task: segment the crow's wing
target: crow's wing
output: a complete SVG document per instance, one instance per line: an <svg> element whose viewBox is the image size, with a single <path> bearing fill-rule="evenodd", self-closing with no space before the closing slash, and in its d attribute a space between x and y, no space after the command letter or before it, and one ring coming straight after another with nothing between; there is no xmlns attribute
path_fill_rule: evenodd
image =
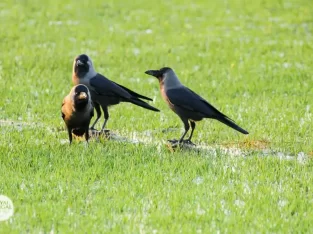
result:
<svg viewBox="0 0 313 234"><path fill-rule="evenodd" d="M187 110L197 112L203 113L205 115L209 117L219 117L230 118L225 115L219 111L213 106L200 96L191 90L186 87L183 86L175 89L170 89L166 91L166 96L167 94L168 99L174 106L178 106Z"/></svg>
<svg viewBox="0 0 313 234"><path fill-rule="evenodd" d="M123 86L117 83L112 81L114 83L125 90L129 93L134 97L143 99L147 100L152 101L152 99L148 97L141 95Z"/></svg>
<svg viewBox="0 0 313 234"><path fill-rule="evenodd" d="M99 94L103 96L108 96L119 97L127 99L129 99L132 97L130 93L129 93L125 90L115 83L111 81L102 75L101 74L97 74L96 76L90 79L89 83L93 90Z"/></svg>

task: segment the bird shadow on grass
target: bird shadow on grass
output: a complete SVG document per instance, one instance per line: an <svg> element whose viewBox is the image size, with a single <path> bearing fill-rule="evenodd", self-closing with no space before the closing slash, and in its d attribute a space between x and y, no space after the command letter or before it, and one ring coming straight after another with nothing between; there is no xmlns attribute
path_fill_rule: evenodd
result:
<svg viewBox="0 0 313 234"><path fill-rule="evenodd" d="M248 152L239 148L233 147L226 147L220 144L219 145L215 144L209 145L199 144L197 145L186 142L180 143L172 141L167 141L165 144L168 149L173 153L178 152L186 152L195 153L199 154L216 156L221 154L233 156L246 156Z"/></svg>
<svg viewBox="0 0 313 234"><path fill-rule="evenodd" d="M236 157L247 157L251 156L266 157L276 157L283 160L296 160L300 162L304 162L308 157L310 155L307 155L303 152L294 153L294 154L286 152L271 148L271 143L266 140L244 139L243 141L235 142L227 142L219 144L201 144L197 145L185 143L180 143L169 141L166 144L167 148L173 153L178 152L187 152L196 153L204 155L216 156L221 155L226 155Z"/></svg>
<svg viewBox="0 0 313 234"><path fill-rule="evenodd" d="M120 135L119 132L113 132L109 130L102 132L95 130L90 130L90 140L100 141L101 142L109 140L123 143L134 144L155 145L162 148L163 146L172 152L180 152L184 151L188 152L192 152L205 155L220 155L222 154L232 156L241 156L245 157L249 156L270 157L276 157L283 160L296 160L301 163L306 162L308 159L313 157L313 151L307 152L286 152L286 150L274 148L271 147L271 142L264 139L251 139L247 138L241 141L235 142L236 141L225 142L217 144L216 143L208 144L200 144L196 145L189 144L173 145L169 142L158 142L157 145L153 135L158 134L161 130L147 130L143 132L132 132L132 137L125 137ZM44 128L49 133L66 131L64 126L53 127L38 123L27 122L11 120L0 120L0 126L8 128L11 131L21 131L24 129L31 129ZM163 129L161 132L179 131L180 128L172 127L171 128ZM77 141L85 141L85 137L75 137ZM68 139L62 139L60 144L64 144L68 143Z"/></svg>
<svg viewBox="0 0 313 234"><path fill-rule="evenodd" d="M89 132L90 140L101 141L113 141L129 143L139 143L135 141L134 141L130 139L119 135L119 134L108 129L102 130L104 131L99 131L94 129L90 129ZM84 137L79 137L75 136L73 137L79 141L83 141L84 139Z"/></svg>

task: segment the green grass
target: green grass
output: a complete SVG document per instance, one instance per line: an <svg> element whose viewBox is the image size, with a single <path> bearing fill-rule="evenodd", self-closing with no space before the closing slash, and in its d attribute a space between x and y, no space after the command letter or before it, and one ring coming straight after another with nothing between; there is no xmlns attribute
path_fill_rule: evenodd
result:
<svg viewBox="0 0 313 234"><path fill-rule="evenodd" d="M172 1L164 2L136 0L132 1L102 1L76 2L56 0L52 1L13 1L5 0L0 2L0 54L0 119L0 193L11 197L15 207L15 215L7 221L0 222L0 233L94 233L98 232L129 233L299 233L312 232L313 225L312 120L313 72L313 2L309 0L272 1L268 0L244 1ZM154 99L153 105L161 109L160 113L147 111L130 104L121 104L111 108L108 128L129 141L92 140L87 148L84 142L76 141L69 147L59 105L71 87L72 60L81 52L90 55L97 70L113 80ZM164 66L172 67L185 85L191 88L250 132L249 136L242 135L216 121L205 120L197 125L193 140L200 148L196 150L182 150L172 153L165 145L165 139L179 138L183 127L178 117L170 111L161 98L157 81L143 73L149 69L157 69ZM144 142L134 144L133 140ZM174 131L163 131L170 128Z"/></svg>

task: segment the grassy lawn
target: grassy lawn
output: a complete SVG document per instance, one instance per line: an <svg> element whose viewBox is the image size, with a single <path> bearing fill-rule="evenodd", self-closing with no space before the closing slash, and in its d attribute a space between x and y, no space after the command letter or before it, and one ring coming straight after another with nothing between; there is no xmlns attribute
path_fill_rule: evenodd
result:
<svg viewBox="0 0 313 234"><path fill-rule="evenodd" d="M199 1L174 0L170 1L124 1L112 0L106 1L22 0L18 1L2 0L0 4L0 114L0 193L10 197L14 203L15 213L9 220L0 222L0 233L219 233L304 233L313 231L313 148L312 144L313 58L313 2L309 0ZM110 108L110 119L107 126L118 136L112 140L92 139L87 147L84 141L75 140L70 147L60 111L62 99L70 91L73 58L80 53L87 53L92 59L96 70L109 78L155 100L151 104L162 111L157 113L125 103ZM184 127L180 120L166 105L161 97L157 80L143 73L149 69L158 69L164 66L172 66L182 82L250 132L247 137L216 121L207 119L197 124L193 140L198 146L194 149L184 149L171 152L166 146L166 140L180 137Z"/></svg>

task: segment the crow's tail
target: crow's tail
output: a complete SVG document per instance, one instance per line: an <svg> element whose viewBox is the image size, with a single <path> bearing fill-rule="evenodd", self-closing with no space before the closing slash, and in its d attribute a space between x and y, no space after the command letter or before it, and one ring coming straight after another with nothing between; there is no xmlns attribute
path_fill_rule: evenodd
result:
<svg viewBox="0 0 313 234"><path fill-rule="evenodd" d="M131 98L133 99L129 99L128 101L134 104L144 108L147 109L154 111L159 112L160 110L154 107L143 101L139 99Z"/></svg>
<svg viewBox="0 0 313 234"><path fill-rule="evenodd" d="M215 118L219 121L236 130L244 134L249 134L248 132L237 125L232 121L228 119L226 118L228 117L224 117L220 118Z"/></svg>

